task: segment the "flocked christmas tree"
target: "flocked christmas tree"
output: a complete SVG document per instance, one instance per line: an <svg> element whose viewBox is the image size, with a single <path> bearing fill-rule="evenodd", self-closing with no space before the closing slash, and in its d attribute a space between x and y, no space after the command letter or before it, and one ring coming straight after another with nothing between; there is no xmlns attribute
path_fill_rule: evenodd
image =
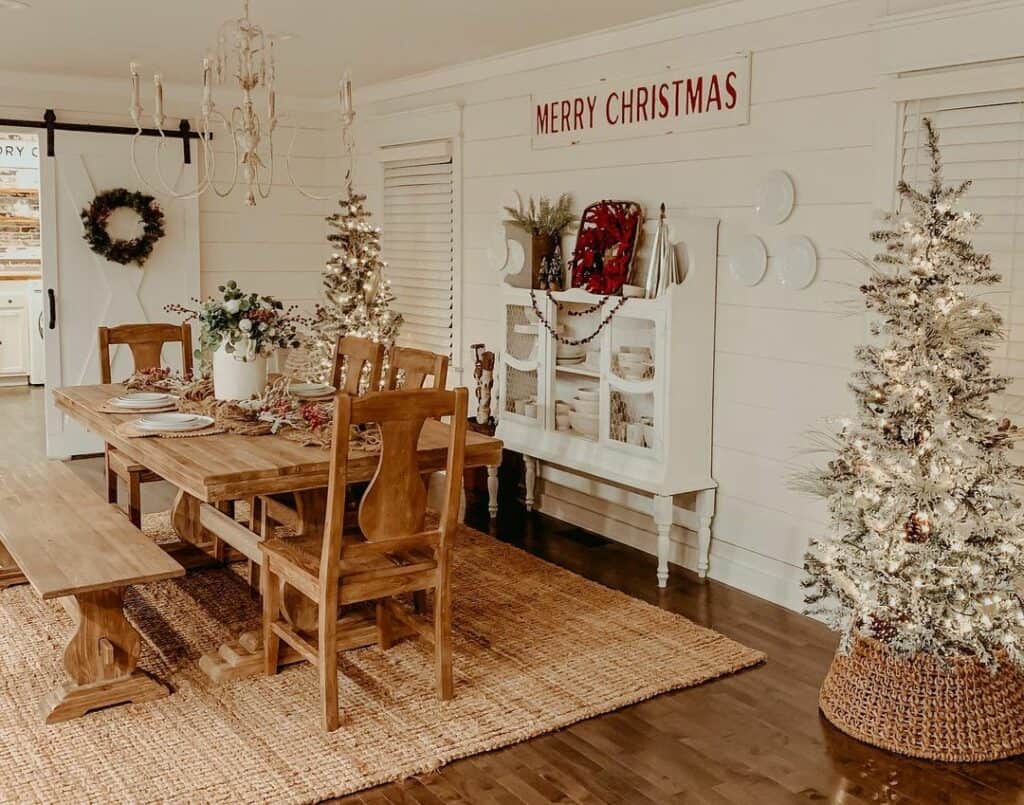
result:
<svg viewBox="0 0 1024 805"><path fill-rule="evenodd" d="M402 323L402 316L390 308L394 296L384 272L386 265L381 257L380 230L369 222L370 213L363 207L366 196L353 192L349 184L347 199L340 201L340 211L325 219L333 230L327 239L335 248L323 271L323 302L317 306L311 334L305 345L307 353L300 373L311 380L323 381L330 375L337 338L349 335L365 337L388 346L393 344Z"/></svg>
<svg viewBox="0 0 1024 805"><path fill-rule="evenodd" d="M857 348L858 369L851 385L858 406L855 418L839 421L826 438L835 455L825 469L807 474L802 485L826 499L831 519L830 535L812 542L805 561L808 611L823 614L843 635L843 647L848 649L856 633L876 638L900 653L926 652L941 657L970 655L989 666L996 665L1003 650L1011 661L1024 665L1022 602L1014 583L1024 572L1024 518L1016 489L1023 472L1007 456L1018 430L993 414L991 397L1007 388L1008 379L992 372L989 350L1002 333L1001 315L979 295L979 288L1000 282L987 255L976 253L969 238L980 218L958 204L971 183L943 186L938 140L930 121L925 120L931 163L931 185L922 192L901 181L902 213L887 216L888 228L871 236L886 248L874 261L864 260L872 275L860 290L873 317L874 344Z"/></svg>

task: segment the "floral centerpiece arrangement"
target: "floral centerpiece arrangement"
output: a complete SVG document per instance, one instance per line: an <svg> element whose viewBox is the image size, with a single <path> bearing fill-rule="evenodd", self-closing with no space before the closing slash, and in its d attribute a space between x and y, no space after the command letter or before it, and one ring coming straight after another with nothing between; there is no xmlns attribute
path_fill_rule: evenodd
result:
<svg viewBox="0 0 1024 805"><path fill-rule="evenodd" d="M296 347L299 343L299 331L306 321L297 315L295 306L287 308L273 297L243 292L233 280L218 287L221 297L210 297L194 309L178 305L167 305L165 311L184 315L185 320L196 320L200 323L199 348L195 355L204 369L208 367L211 355L215 398L225 400L239 400L262 394L267 382L267 357L280 347Z"/></svg>

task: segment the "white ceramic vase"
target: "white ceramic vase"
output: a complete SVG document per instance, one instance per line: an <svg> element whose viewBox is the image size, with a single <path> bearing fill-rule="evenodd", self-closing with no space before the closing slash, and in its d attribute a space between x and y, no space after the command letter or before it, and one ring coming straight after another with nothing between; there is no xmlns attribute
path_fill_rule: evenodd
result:
<svg viewBox="0 0 1024 805"><path fill-rule="evenodd" d="M213 369L214 397L219 400L246 400L262 394L266 388L268 376L267 357L253 354L247 340L235 344L235 351L231 353L226 352L226 344L222 343L213 354Z"/></svg>

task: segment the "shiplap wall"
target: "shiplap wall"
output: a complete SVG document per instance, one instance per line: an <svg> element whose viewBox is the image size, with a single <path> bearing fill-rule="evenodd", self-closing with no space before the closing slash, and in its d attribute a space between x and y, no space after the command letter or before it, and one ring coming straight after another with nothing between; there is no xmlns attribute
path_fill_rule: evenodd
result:
<svg viewBox="0 0 1024 805"><path fill-rule="evenodd" d="M872 220L873 71L870 27L873 3L842 2L722 28L644 45L568 61L559 58L558 47L535 49L537 68L506 74L482 64L484 77L403 97L392 87L377 88L381 101L362 113L384 117L396 112L451 103L462 104L463 160L463 362L469 366L468 345L481 340L496 349L501 343L498 277L487 258L500 218L500 205L511 189L526 195L572 193L578 206L600 198L635 199L652 213L663 200L672 213L721 217L716 354L714 476L720 484L710 574L792 607L801 605L797 580L807 539L826 524L822 506L788 488L788 475L808 459L801 453L806 431L824 416L846 412L851 405L846 387L855 345L865 339L865 320L854 300L861 270L841 250L867 250ZM666 65L696 63L744 50L753 51L750 124L746 126L545 150L531 149L530 93L655 72ZM654 542L651 520L610 501L635 502L607 489L589 497L557 483L558 472L547 471L542 486L544 509L652 551ZM781 226L762 226L754 220L752 201L758 180L772 169L784 169L794 178L797 200L793 215ZM776 254L786 238L805 233L815 242L821 258L817 280L803 292L785 289L777 282ZM736 240L749 232L762 236L770 254L767 278L753 289L736 284L725 265ZM676 561L694 566L693 535L677 527ZM421 139L416 114L405 114L407 140ZM359 169L371 184L379 170L365 163ZM364 157L372 162L372 152L364 140ZM464 64L457 76L473 74Z"/></svg>
<svg viewBox="0 0 1024 805"><path fill-rule="evenodd" d="M293 174L312 193L323 196L337 193L340 181L327 164L331 139L337 136L331 119L320 111L320 102L296 101L293 107L283 98L277 106L289 121L281 124L275 139L276 160L273 192L269 200L260 200L255 208L246 207L241 189L222 199L209 192L200 198L200 266L201 290L204 295L214 293L219 283L235 278L243 288L274 295L308 309L318 297L321 268L328 253L324 216L331 203L306 199L289 185L285 160L291 135L290 122L296 120L301 127L293 150ZM131 125L127 110L127 82L91 81L65 77L0 74L0 117L18 119L41 119L45 108L54 108L59 121ZM198 99L199 88L168 87L167 94L168 119L176 126L178 115L189 114L180 101ZM230 143L220 130L214 130L219 177L230 176L231 169ZM217 101L225 106L237 95L226 87L218 93ZM127 165L129 138L123 137ZM144 105L153 106L150 98L143 98Z"/></svg>

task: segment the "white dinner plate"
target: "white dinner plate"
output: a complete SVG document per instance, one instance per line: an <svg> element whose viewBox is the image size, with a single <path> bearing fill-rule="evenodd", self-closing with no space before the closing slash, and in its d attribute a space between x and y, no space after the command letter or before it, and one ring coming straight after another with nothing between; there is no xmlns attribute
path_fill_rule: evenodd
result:
<svg viewBox="0 0 1024 805"><path fill-rule="evenodd" d="M750 235L741 239L736 245L729 258L729 269L734 278L741 284L749 287L757 285L764 276L767 266L767 251L761 239L754 235Z"/></svg>
<svg viewBox="0 0 1024 805"><path fill-rule="evenodd" d="M792 238L785 243L779 254L779 268L778 281L787 288L800 289L806 288L813 280L816 274L817 264L817 254L813 244L806 236L798 236Z"/></svg>
<svg viewBox="0 0 1024 805"><path fill-rule="evenodd" d="M136 425L140 430L158 432L184 432L202 429L213 424L215 419L207 416L178 413L163 413L159 414L151 414L136 421Z"/></svg>
<svg viewBox="0 0 1024 805"><path fill-rule="evenodd" d="M786 220L791 213L794 205L795 195L794 184L788 174L780 170L775 170L768 173L758 185L755 196L755 212L758 219L761 223L774 225L779 224Z"/></svg>
<svg viewBox="0 0 1024 805"><path fill-rule="evenodd" d="M174 399L171 394L161 393L140 392L125 394L120 396L110 401L114 406L130 409L158 407L171 404Z"/></svg>
<svg viewBox="0 0 1024 805"><path fill-rule="evenodd" d="M335 393L336 389L331 385L320 383L293 383L289 385L289 389L295 396L302 397L321 397L330 395Z"/></svg>

